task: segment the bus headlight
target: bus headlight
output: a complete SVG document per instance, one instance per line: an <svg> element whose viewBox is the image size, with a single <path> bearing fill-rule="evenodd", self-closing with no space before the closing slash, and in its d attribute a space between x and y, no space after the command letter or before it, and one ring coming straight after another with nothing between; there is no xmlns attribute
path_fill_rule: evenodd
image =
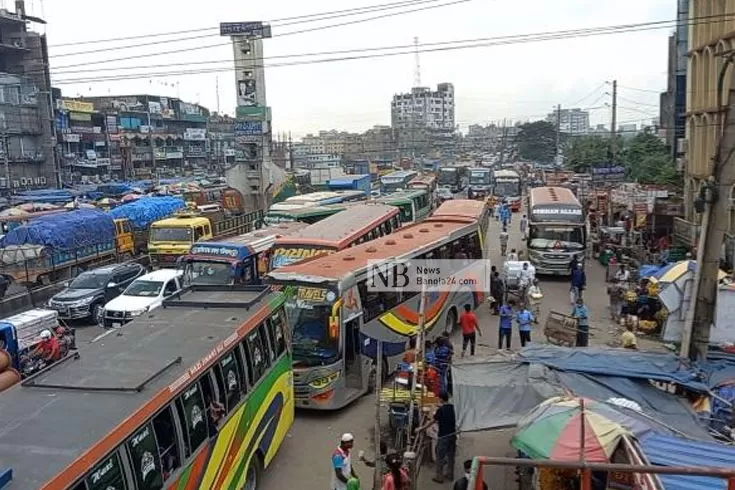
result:
<svg viewBox="0 0 735 490"><path fill-rule="evenodd" d="M335 372L327 376L318 378L310 382L309 386L315 389L322 389L334 383L339 377L340 373L339 372Z"/></svg>

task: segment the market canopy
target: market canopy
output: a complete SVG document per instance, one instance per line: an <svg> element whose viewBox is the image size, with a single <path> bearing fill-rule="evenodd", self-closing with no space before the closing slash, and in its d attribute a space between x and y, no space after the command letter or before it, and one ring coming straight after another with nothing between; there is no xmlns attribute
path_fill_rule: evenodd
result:
<svg viewBox="0 0 735 490"><path fill-rule="evenodd" d="M532 459L552 459L556 461L581 461L604 463L609 462L622 437L632 434L617 421L611 420L611 416L621 420L626 418L607 405L577 397L553 397L543 402L519 421L517 430L510 442L513 446Z"/></svg>

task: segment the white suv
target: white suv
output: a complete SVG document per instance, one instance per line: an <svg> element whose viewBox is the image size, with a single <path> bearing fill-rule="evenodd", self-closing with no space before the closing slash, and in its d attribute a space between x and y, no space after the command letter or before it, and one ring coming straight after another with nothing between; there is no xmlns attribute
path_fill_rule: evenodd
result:
<svg viewBox="0 0 735 490"><path fill-rule="evenodd" d="M175 269L161 269L142 276L131 283L122 294L106 304L104 308L104 324L105 328L119 327L136 317L151 311L160 306L164 299L180 291L183 285L183 272Z"/></svg>

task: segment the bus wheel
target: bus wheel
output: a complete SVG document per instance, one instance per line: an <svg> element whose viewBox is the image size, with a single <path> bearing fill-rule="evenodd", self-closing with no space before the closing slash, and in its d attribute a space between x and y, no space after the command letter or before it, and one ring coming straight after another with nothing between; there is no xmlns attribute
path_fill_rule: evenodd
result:
<svg viewBox="0 0 735 490"><path fill-rule="evenodd" d="M451 310L447 313L445 325L445 332L451 335L453 332L457 321L457 317L456 313L454 309L449 309Z"/></svg>
<svg viewBox="0 0 735 490"><path fill-rule="evenodd" d="M255 490L259 487L260 481L260 477L262 473L260 458L257 454L254 454L252 458L249 466L247 472L245 484L242 490Z"/></svg>

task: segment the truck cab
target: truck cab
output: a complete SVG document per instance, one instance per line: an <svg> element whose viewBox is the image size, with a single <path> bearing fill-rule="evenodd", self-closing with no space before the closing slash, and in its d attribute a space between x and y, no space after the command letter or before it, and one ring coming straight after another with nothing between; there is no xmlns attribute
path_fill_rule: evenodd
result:
<svg viewBox="0 0 735 490"><path fill-rule="evenodd" d="M126 218L114 219L116 238L116 246L119 253L124 256L128 255L131 257L136 254L136 249L135 236L133 230L132 223Z"/></svg>
<svg viewBox="0 0 735 490"><path fill-rule="evenodd" d="M175 267L178 258L187 254L195 242L211 240L214 236L211 222L209 218L193 214L182 214L177 216L158 221L152 224L149 232L148 251L152 265L160 267Z"/></svg>

